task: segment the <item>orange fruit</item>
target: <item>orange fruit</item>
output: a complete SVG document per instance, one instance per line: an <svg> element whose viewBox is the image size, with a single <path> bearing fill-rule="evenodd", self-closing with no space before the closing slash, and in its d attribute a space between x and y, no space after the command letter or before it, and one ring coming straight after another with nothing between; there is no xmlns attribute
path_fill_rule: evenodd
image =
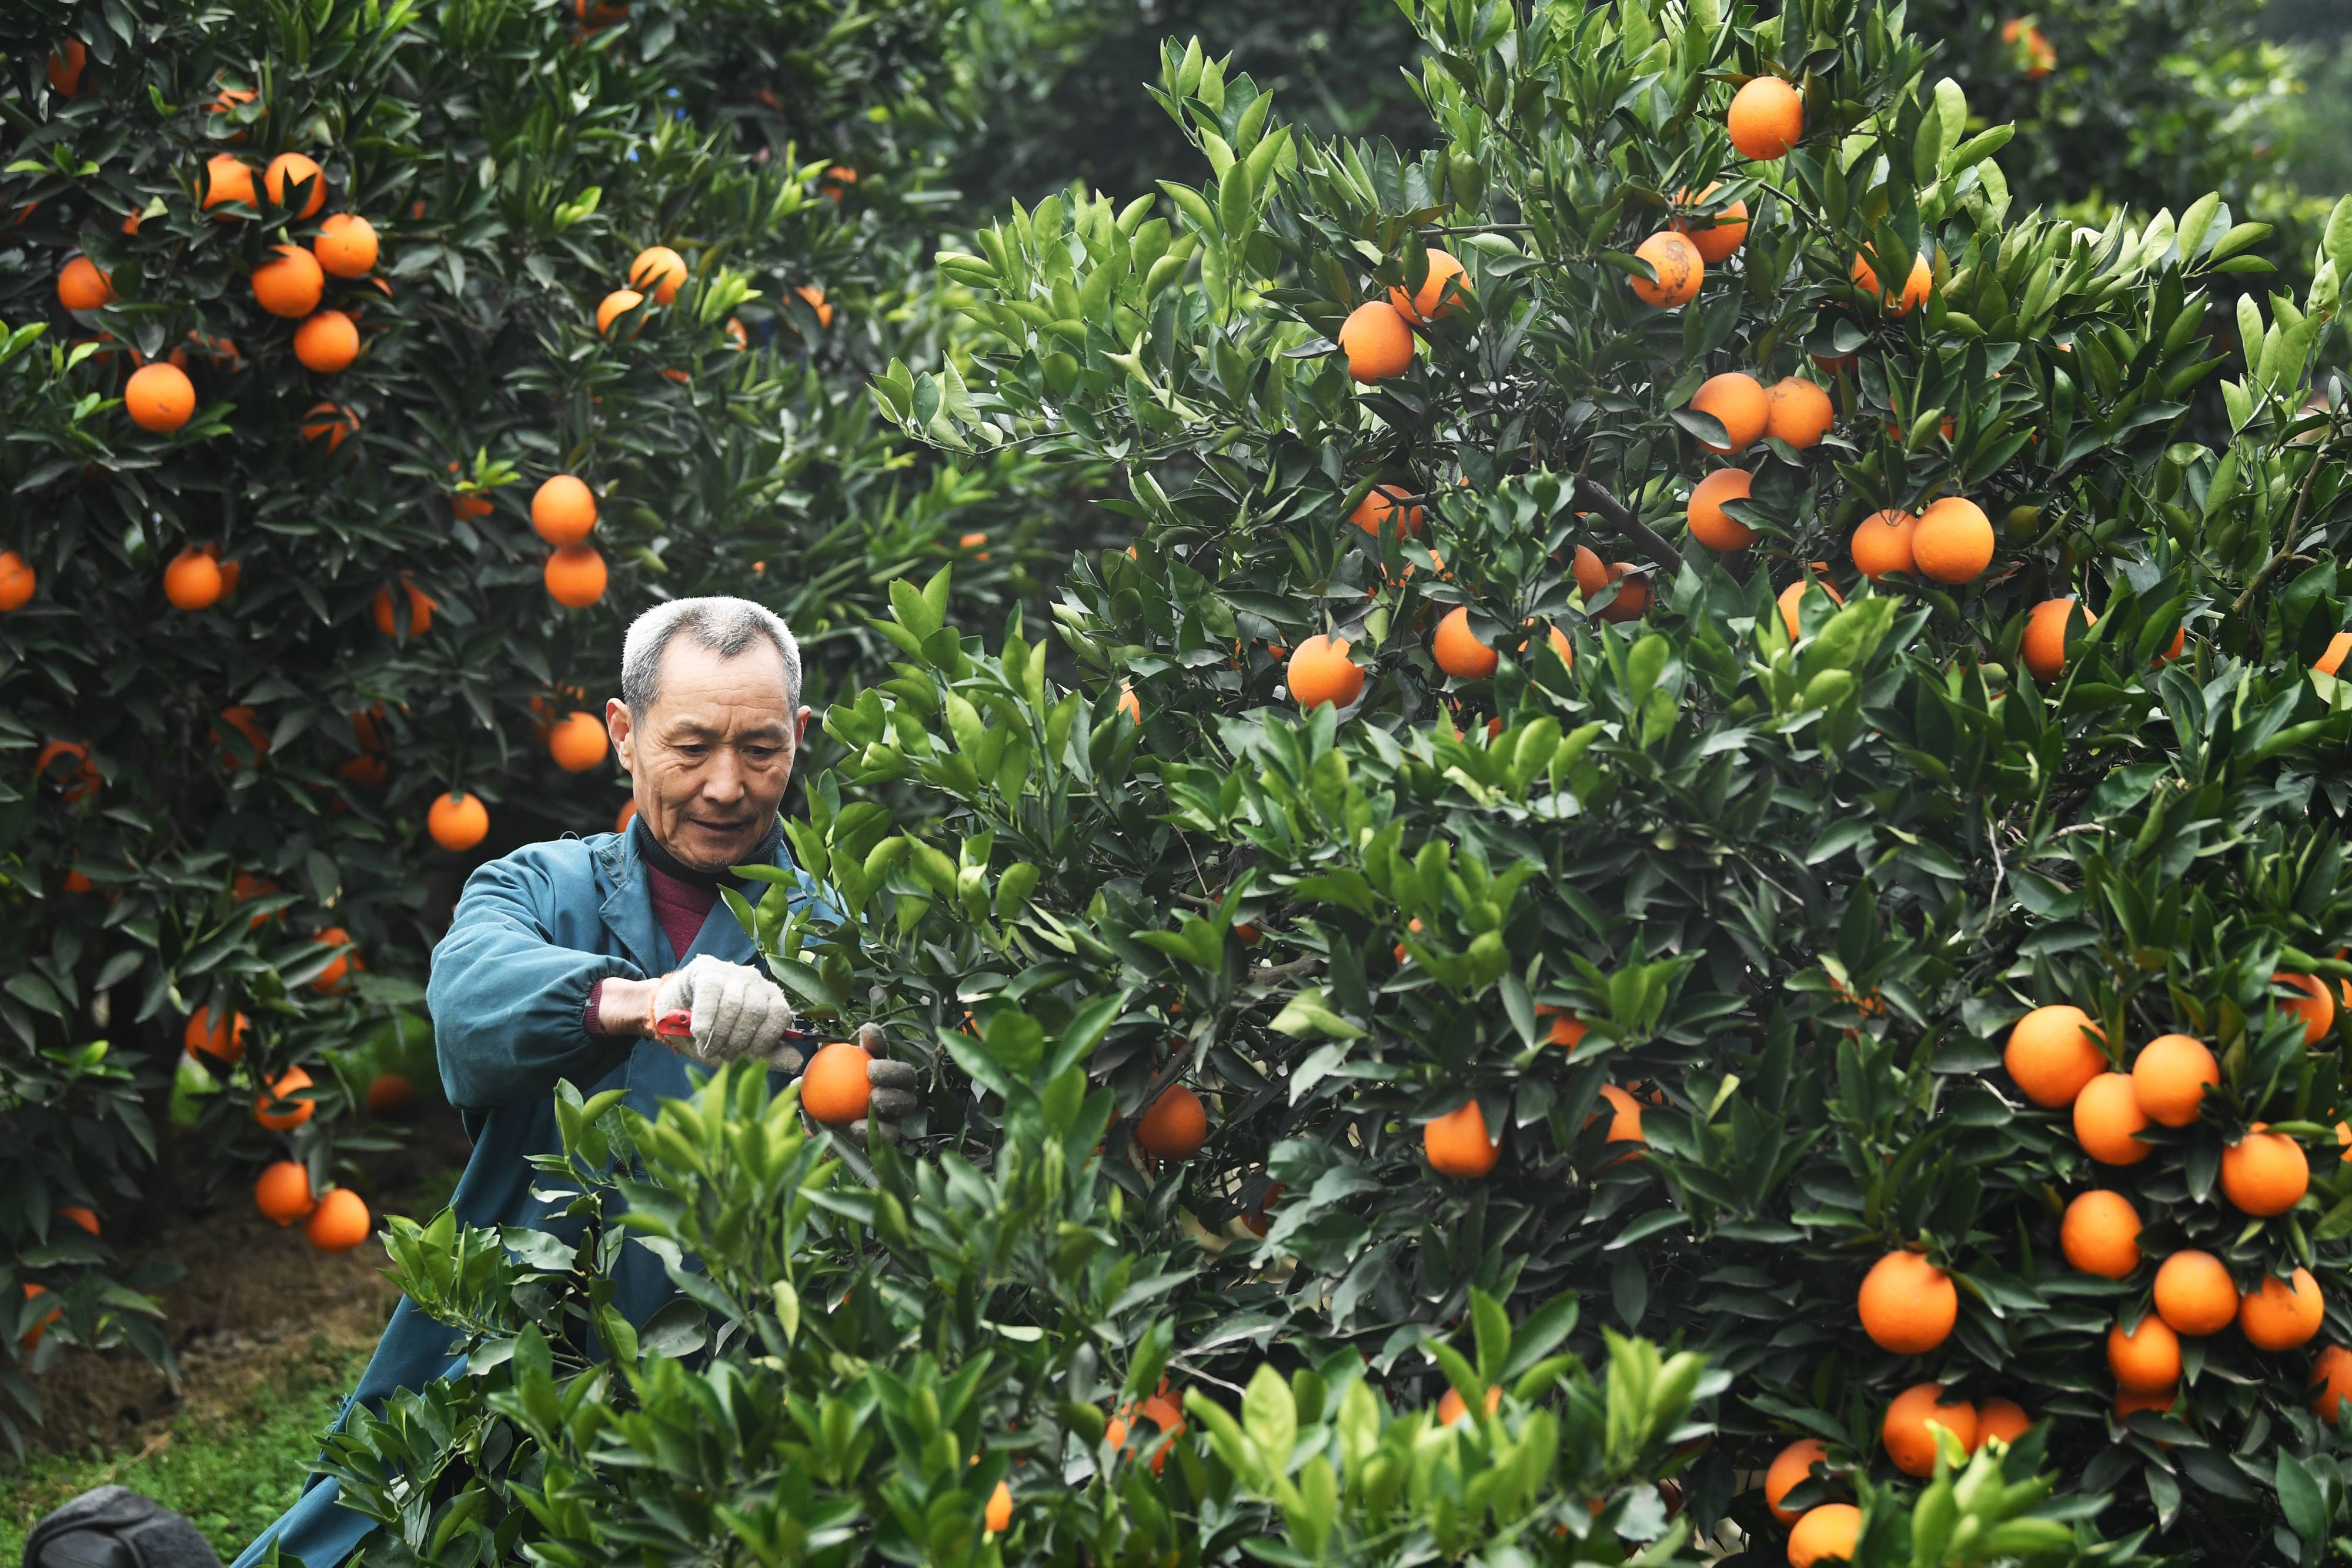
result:
<svg viewBox="0 0 2352 1568"><path fill-rule="evenodd" d="M1964 583L1982 573L1992 559L1996 540L1988 517L1979 507L1962 497L1949 497L1932 502L1921 514L1912 535L1913 556L1919 572L1947 585Z"/></svg>
<svg viewBox="0 0 2352 1568"><path fill-rule="evenodd" d="M240 1012L232 1012L228 1019L215 1023L210 1009L190 1016L184 1027L183 1044L186 1053L209 1055L231 1066L242 1059L249 1020Z"/></svg>
<svg viewBox="0 0 2352 1568"><path fill-rule="evenodd" d="M1674 203L1678 214L1670 221L1673 231L1686 235L1704 262L1717 265L1729 259L1744 242L1748 227L1748 209L1744 200L1734 200L1707 219L1681 215L1680 209L1696 208L1707 203L1720 188L1720 182L1714 182L1694 195L1686 189L1677 193ZM1695 227L1694 223L1707 225Z"/></svg>
<svg viewBox="0 0 2352 1568"><path fill-rule="evenodd" d="M1801 606L1805 590L1809 583L1818 587L1835 605L1843 606L1843 601L1838 591L1824 579L1809 576L1790 583L1777 597L1777 604L1784 626L1792 643L1801 636Z"/></svg>
<svg viewBox="0 0 2352 1568"><path fill-rule="evenodd" d="M1327 702L1342 709L1355 703L1362 693L1366 672L1349 658L1349 641L1325 635L1305 638L1291 654L1286 667L1285 685L1302 710L1310 712Z"/></svg>
<svg viewBox="0 0 2352 1568"><path fill-rule="evenodd" d="M2338 632L2333 635L2326 648L2312 667L2318 672L2333 675L2338 674L2347 655L2352 655L2352 632Z"/></svg>
<svg viewBox="0 0 2352 1568"><path fill-rule="evenodd" d="M1397 530L1401 538L1417 537L1423 532L1424 510L1419 504L1406 505L1411 492L1403 486L1383 483L1370 489L1350 512L1348 520L1370 535L1377 536L1393 515L1397 519Z"/></svg>
<svg viewBox="0 0 2352 1568"><path fill-rule="evenodd" d="M1849 274L1857 287L1877 299L1885 314L1900 318L1906 316L1927 298L1932 287L1932 270L1925 255L1916 256L1900 295L1892 298L1883 292L1877 272L1864 255L1857 254L1853 260Z"/></svg>
<svg viewBox="0 0 2352 1568"><path fill-rule="evenodd" d="M1600 619L1615 624L1638 619L1646 608L1648 591L1646 577L1629 562L1602 563L1592 550L1580 544L1572 556L1571 571L1588 602L1601 594L1612 583L1618 584L1618 595L1610 605L1597 612Z"/></svg>
<svg viewBox="0 0 2352 1568"><path fill-rule="evenodd" d="M1654 280L1634 275L1628 281L1636 296L1649 305L1662 308L1675 308L1691 301L1705 281L1706 265L1699 249L1689 236L1671 229L1658 232L1643 241L1634 253L1637 258L1648 264L1655 274Z"/></svg>
<svg viewBox="0 0 2352 1568"><path fill-rule="evenodd" d="M409 621L408 636L420 637L430 630L436 603L404 574L400 584L406 597ZM372 601L371 615L374 625L383 635L392 636L396 634L395 607L391 589L388 585L379 588Z"/></svg>
<svg viewBox="0 0 2352 1568"><path fill-rule="evenodd" d="M596 308L595 318L598 332L608 336L614 320L643 305L646 298L636 290L623 288L607 294Z"/></svg>
<svg viewBox="0 0 2352 1568"><path fill-rule="evenodd" d="M2109 1071L2092 1079L2080 1092L2073 1105L2074 1126L2079 1144L2094 1160L2115 1166L2138 1164L2154 1150L2135 1135L2150 1124L2138 1103L2130 1075Z"/></svg>
<svg viewBox="0 0 2352 1568"><path fill-rule="evenodd" d="M1470 628L1467 606L1457 606L1442 618L1431 642L1433 660L1445 674L1459 679L1483 679L1492 674L1499 664L1496 650L1480 640Z"/></svg>
<svg viewBox="0 0 2352 1568"><path fill-rule="evenodd" d="M1499 1142L1489 1138L1478 1103L1473 1097L1454 1111L1423 1124L1424 1151L1432 1168L1441 1175L1462 1179L1478 1179L1488 1174L1499 1158Z"/></svg>
<svg viewBox="0 0 2352 1568"><path fill-rule="evenodd" d="M37 776L47 775L52 761L61 757L71 757L79 759L79 765L68 774L60 788L61 798L68 803L76 803L93 795L104 780L89 759L89 748L86 743L49 740L37 755L34 770Z"/></svg>
<svg viewBox="0 0 2352 1568"><path fill-rule="evenodd" d="M593 549L583 544L560 548L550 556L543 569L543 580L549 594L559 603L573 609L586 608L604 597L609 575L604 559Z"/></svg>
<svg viewBox="0 0 2352 1568"><path fill-rule="evenodd" d="M59 272L56 287L60 304L68 311L97 309L111 302L115 297L110 275L100 268L88 256L78 254L67 261Z"/></svg>
<svg viewBox="0 0 2352 1568"><path fill-rule="evenodd" d="M1196 1092L1181 1083L1170 1086L1142 1113L1134 1131L1135 1141L1146 1153L1159 1159L1188 1159L1202 1146L1207 1134L1207 1118L1204 1105Z"/></svg>
<svg viewBox="0 0 2352 1568"><path fill-rule="evenodd" d="M632 260L627 274L627 282L632 287L650 293L657 304L667 306L674 301L678 289L688 279L688 267L681 256L674 248L656 245L644 249Z"/></svg>
<svg viewBox="0 0 2352 1568"><path fill-rule="evenodd" d="M795 287L794 292L810 308L816 318L821 329L829 328L834 316L834 308L827 301L823 288L814 284L805 284Z"/></svg>
<svg viewBox="0 0 2352 1568"><path fill-rule="evenodd" d="M257 758L267 755L268 748L267 738L259 727L255 708L240 705L222 709L218 716L220 723L236 731L247 744ZM217 724L215 736L223 741L224 762L233 768L238 764Z"/></svg>
<svg viewBox="0 0 2352 1568"><path fill-rule="evenodd" d="M1941 1385L1931 1382L1914 1385L1892 1400L1883 1419L1881 1436L1887 1454L1899 1470L1917 1478L1933 1474L1939 1445L1932 1427L1940 1427L1949 1431L1964 1452L1975 1447L1978 1420L1975 1406L1965 1399L1944 1403Z"/></svg>
<svg viewBox="0 0 2352 1568"><path fill-rule="evenodd" d="M1468 1407L1458 1391L1449 1385L1440 1397L1436 1413L1440 1426L1449 1427L1468 1416ZM1484 1399L1486 1414L1491 1416L1498 1411L1502 1395L1499 1385L1488 1387Z"/></svg>
<svg viewBox="0 0 2352 1568"><path fill-rule="evenodd" d="M310 982L313 991L331 993L340 988L351 969L362 967L357 951L340 953ZM330 926L318 933L312 939L315 944L331 946L346 946L352 942L349 934L342 926Z"/></svg>
<svg viewBox="0 0 2352 1568"><path fill-rule="evenodd" d="M1602 1084L1599 1093L1612 1110L1606 1142L1612 1144L1631 1143L1647 1146L1642 1124L1641 1104L1630 1092L1614 1084ZM1639 1154L1629 1153L1604 1163L1603 1169L1627 1159L1640 1159ZM1588 1126L1600 1119L1600 1113L1595 1113L1585 1120Z"/></svg>
<svg viewBox="0 0 2352 1568"><path fill-rule="evenodd" d="M46 1313L34 1327L25 1333L20 1339L20 1353L28 1354L37 1346L45 1335L48 1326L59 1320L63 1314L61 1309L54 1309ZM26 1281L22 1287L24 1298L27 1301L47 1293L47 1286Z"/></svg>
<svg viewBox="0 0 2352 1568"><path fill-rule="evenodd" d="M801 1107L810 1117L826 1125L845 1125L866 1116L871 1101L870 1054L854 1042L837 1041L823 1046L807 1063L801 1082Z"/></svg>
<svg viewBox="0 0 2352 1568"><path fill-rule="evenodd" d="M1723 508L1727 501L1748 498L1751 495L1752 476L1744 470L1726 467L1709 474L1694 487L1686 507L1686 519L1692 537L1709 549L1726 551L1744 547L1756 537L1754 530L1728 515Z"/></svg>
<svg viewBox="0 0 2352 1568"><path fill-rule="evenodd" d="M1535 1010L1538 1019L1549 1017L1552 1019L1543 1043L1556 1045L1571 1050L1589 1033L1589 1027L1585 1021L1561 1009L1539 1004Z"/></svg>
<svg viewBox="0 0 2352 1568"><path fill-rule="evenodd" d="M2238 1314L2239 1294L2225 1266L2209 1251L2188 1249L2173 1253L2159 1266L2154 1283L2153 1296L2156 1312L2167 1326L2179 1333L2203 1336L2227 1327Z"/></svg>
<svg viewBox="0 0 2352 1568"><path fill-rule="evenodd" d="M2186 1127L2197 1121L2206 1089L2221 1082L2218 1065L2210 1051L2196 1039L2171 1032L2154 1039L2142 1049L2130 1070L2134 1091L2141 1110L2155 1123L2169 1127Z"/></svg>
<svg viewBox="0 0 2352 1568"><path fill-rule="evenodd" d="M2305 1022L2305 1045L2316 1046L2334 1026L2336 1005L2327 987L2315 977L2279 971L2272 977L2273 983L2285 985L2303 993L2300 997L2279 1001L2278 1006L2282 1013L2298 1017Z"/></svg>
<svg viewBox="0 0 2352 1568"><path fill-rule="evenodd" d="M2021 658L2034 679L2045 685L2054 683L2063 673L2065 662L2065 632L2075 601L2071 596L2047 600L2036 605L2030 613L2021 642Z"/></svg>
<svg viewBox="0 0 2352 1568"><path fill-rule="evenodd" d="M1836 1502L1820 1505L1807 1511L1792 1528L1787 1546L1787 1560L1791 1568L1809 1568L1829 1560L1848 1561L1856 1550L1861 1534L1862 1514L1854 1504Z"/></svg>
<svg viewBox="0 0 2352 1568"><path fill-rule="evenodd" d="M1427 269L1424 281L1418 291L1409 294L1402 285L1390 287L1387 297L1393 309L1402 318L1423 325L1449 314L1466 289L1466 282L1454 285L1449 291L1448 285L1465 275L1462 264L1449 253L1433 246L1425 250Z"/></svg>
<svg viewBox="0 0 2352 1568"><path fill-rule="evenodd" d="M488 826L488 809L478 797L467 792L453 790L436 796L428 810L428 833L438 846L452 852L472 849L486 836Z"/></svg>
<svg viewBox="0 0 2352 1568"><path fill-rule="evenodd" d="M272 258L255 269L249 278L256 301L268 313L291 319L307 316L319 308L324 287L324 275L315 256L290 244L272 246Z"/></svg>
<svg viewBox="0 0 2352 1568"><path fill-rule="evenodd" d="M1338 333L1338 344L1347 358L1349 374L1358 382L1373 383L1398 376L1409 368L1413 355L1413 336L1397 308L1383 299L1360 305L1348 317Z"/></svg>
<svg viewBox="0 0 2352 1568"><path fill-rule="evenodd" d="M330 454L339 449L347 436L356 433L359 423L357 416L347 407L323 402L313 405L305 413L299 430L308 442L326 438Z"/></svg>
<svg viewBox="0 0 2352 1568"><path fill-rule="evenodd" d="M990 1533L1000 1534L1009 1529L1013 1512L1013 1497L1007 1481L1000 1479L991 1493L983 1509L983 1521L985 1529Z"/></svg>
<svg viewBox="0 0 2352 1568"><path fill-rule="evenodd" d="M2352 1397L2352 1352L2340 1345L2330 1345L2324 1348L2315 1356L2307 1386L2312 1393L2311 1408L2324 1420L2333 1423L2337 1419L2339 1404Z"/></svg>
<svg viewBox="0 0 2352 1568"><path fill-rule="evenodd" d="M315 161L301 153L289 152L278 154L266 167L263 176L263 187L272 204L283 208L287 205L289 190L304 182L309 182L307 195L300 212L293 216L306 218L315 215L324 204L326 182L320 165Z"/></svg>
<svg viewBox="0 0 2352 1568"><path fill-rule="evenodd" d="M1916 571L1913 540L1917 519L1911 514L1895 508L1872 513L1857 528L1850 543L1850 553L1856 569L1874 582L1891 573Z"/></svg>
<svg viewBox="0 0 2352 1568"><path fill-rule="evenodd" d="M1744 157L1754 161L1782 157L1798 142L1803 132L1803 109L1801 97L1790 84L1775 77L1759 76L1745 83L1734 97L1726 118L1732 145Z"/></svg>
<svg viewBox="0 0 2352 1568"><path fill-rule="evenodd" d="M46 75L53 89L62 97L69 99L78 96L79 80L87 63L87 47L79 38L67 38L48 57L46 64Z"/></svg>
<svg viewBox="0 0 2352 1568"><path fill-rule="evenodd" d="M191 545L182 549L166 567L163 580L166 597L175 609L194 612L210 607L221 598L224 591L221 570L215 558Z"/></svg>
<svg viewBox="0 0 2352 1568"><path fill-rule="evenodd" d="M2256 1291L2241 1298L2237 1321L2247 1341L2260 1350L2273 1352L2294 1348L2307 1343L2317 1333L2324 1321L2325 1301L2314 1277L2300 1266L2294 1270L2291 1282L2266 1275Z"/></svg>
<svg viewBox="0 0 2352 1568"><path fill-rule="evenodd" d="M2031 1428L2033 1419L2021 1406L2004 1397L1997 1396L1987 1400L1978 1406L1978 1428L1975 1446L1979 1448L1996 1440L2005 1444L2012 1443Z"/></svg>
<svg viewBox="0 0 2352 1568"><path fill-rule="evenodd" d="M613 831L616 833L625 831L630 822L637 814L636 803L632 800L624 803L615 818Z"/></svg>
<svg viewBox="0 0 2352 1568"><path fill-rule="evenodd" d="M748 350L749 346L748 331L739 318L730 317L725 324L725 329L729 337L730 350L737 351Z"/></svg>
<svg viewBox="0 0 2352 1568"><path fill-rule="evenodd" d="M1766 1473L1763 1490L1768 1507L1774 1518L1783 1524L1794 1524L1801 1515L1781 1506L1781 1500L1799 1485L1811 1479L1811 1466L1827 1460L1827 1447L1821 1439L1809 1437L1791 1442L1773 1458Z"/></svg>
<svg viewBox="0 0 2352 1568"><path fill-rule="evenodd" d="M1557 625L1548 628L1546 639L1549 646L1563 665L1572 670L1575 663L1573 648L1568 637ZM1531 661L1534 655L1534 641L1531 637L1522 647L1522 654Z"/></svg>
<svg viewBox="0 0 2352 1568"><path fill-rule="evenodd" d="M265 1167L255 1183L254 1197L260 1215L282 1228L309 1217L318 1206L307 1167L297 1161L278 1161Z"/></svg>
<svg viewBox="0 0 2352 1568"><path fill-rule="evenodd" d="M1897 1354L1916 1354L1933 1350L1948 1338L1957 1322L1958 1294L1948 1273L1914 1250L1895 1250L1884 1255L1866 1275L1858 1292L1858 1312L1865 1333L1883 1349Z"/></svg>
<svg viewBox="0 0 2352 1568"><path fill-rule="evenodd" d="M1768 392L1765 435L1801 450L1817 446L1834 422L1834 408L1827 392L1816 383L1790 375L1775 383Z"/></svg>
<svg viewBox="0 0 2352 1568"><path fill-rule="evenodd" d="M2070 1106L2086 1083L2109 1070L2110 1064L2102 1049L2104 1033L2081 1009L2063 1004L2034 1009L2013 1025L2004 1053L2004 1065L2023 1093L2036 1104L2052 1110Z"/></svg>
<svg viewBox="0 0 2352 1568"><path fill-rule="evenodd" d="M307 368L319 373L333 373L347 368L357 357L361 344L358 330L351 316L338 309L324 309L306 319L297 329L292 341L297 360Z"/></svg>
<svg viewBox="0 0 2352 1568"><path fill-rule="evenodd" d="M324 1194L305 1224L305 1237L315 1249L333 1255L350 1251L367 1240L372 1231L372 1217L364 1201L350 1189L338 1187Z"/></svg>
<svg viewBox="0 0 2352 1568"><path fill-rule="evenodd" d="M413 1103L415 1096L414 1085L404 1074L388 1072L379 1074L370 1081L364 1094L365 1103L371 1112L380 1114L394 1114L405 1110Z"/></svg>
<svg viewBox="0 0 2352 1568"><path fill-rule="evenodd" d="M550 754L563 771L577 773L592 770L603 762L609 744L605 724L593 714L576 710L551 727L547 742Z"/></svg>
<svg viewBox="0 0 2352 1568"><path fill-rule="evenodd" d="M208 210L234 202L253 205L257 204L252 168L234 156L224 153L212 156L206 162L202 183L202 208ZM217 219L226 220L240 215L230 212L215 214Z"/></svg>
<svg viewBox="0 0 2352 1568"><path fill-rule="evenodd" d="M290 1098L301 1091L312 1087L313 1080L303 1068L290 1068L256 1096L253 1111L256 1121L266 1129L281 1132L289 1131L310 1121L315 1112L315 1103L310 1100Z"/></svg>
<svg viewBox="0 0 2352 1568"><path fill-rule="evenodd" d="M597 507L594 494L585 483L571 474L559 474L546 480L534 494L531 504L531 524L541 538L550 544L561 547L581 544L596 526Z"/></svg>
<svg viewBox="0 0 2352 1568"><path fill-rule="evenodd" d="M1689 402L1691 410L1715 416L1726 430L1727 445L1719 445L1702 440L1700 444L1707 450L1721 454L1743 451L1764 434L1769 417L1769 402L1764 389L1755 378L1739 371L1715 375L1701 385Z"/></svg>
<svg viewBox="0 0 2352 1568"><path fill-rule="evenodd" d="M2224 1194L2233 1205L2251 1216L2266 1217L2283 1213L2295 1206L2306 1193L2310 1177L2308 1160L2303 1148L2290 1138L2265 1131L2266 1124L2257 1122L2239 1142L2223 1149L2221 1164L2221 1185Z"/></svg>
<svg viewBox="0 0 2352 1568"><path fill-rule="evenodd" d="M197 405L193 384L184 371L172 363L159 361L142 366L131 373L123 392L125 410L135 425L152 434L169 434L186 424Z"/></svg>
<svg viewBox="0 0 2352 1568"><path fill-rule="evenodd" d="M37 575L16 550L0 551L0 614L18 610L34 596L37 584Z"/></svg>
<svg viewBox="0 0 2352 1568"><path fill-rule="evenodd" d="M364 277L376 264L379 250L377 235L372 225L361 215L341 213L325 217L312 244L312 251L323 272L347 280Z"/></svg>
<svg viewBox="0 0 2352 1568"><path fill-rule="evenodd" d="M389 776L389 763L383 756L363 754L347 758L338 768L339 775L349 782L362 788L372 789L381 786Z"/></svg>
<svg viewBox="0 0 2352 1568"><path fill-rule="evenodd" d="M85 1207L59 1205L54 1209L56 1215L93 1236L100 1234L100 1226L96 1212Z"/></svg>
<svg viewBox="0 0 2352 1568"><path fill-rule="evenodd" d="M2061 1222L2060 1249L2068 1264L2080 1271L2117 1281L2133 1273L2142 1259L2138 1240L2143 1223L2134 1206L2123 1195L2102 1188L2084 1192L2069 1202Z"/></svg>
<svg viewBox="0 0 2352 1568"><path fill-rule="evenodd" d="M2119 1422L2125 1422L2133 1414L2146 1412L2160 1414L2169 1411L2179 1396L2178 1385L2170 1385L2158 1389L2144 1391L2119 1389L2113 1402L2114 1416Z"/></svg>
<svg viewBox="0 0 2352 1568"><path fill-rule="evenodd" d="M2148 1394L2173 1385L2182 1371L2181 1351L2176 1331L2157 1314L2145 1316L2135 1330L2127 1333L2120 1323L2112 1326L2107 1336L2106 1352L2109 1367L2120 1388Z"/></svg>
<svg viewBox="0 0 2352 1568"><path fill-rule="evenodd" d="M1140 725L1142 721L1142 712L1140 701L1130 684L1123 682L1121 693L1117 705L1119 711L1127 715L1134 724Z"/></svg>

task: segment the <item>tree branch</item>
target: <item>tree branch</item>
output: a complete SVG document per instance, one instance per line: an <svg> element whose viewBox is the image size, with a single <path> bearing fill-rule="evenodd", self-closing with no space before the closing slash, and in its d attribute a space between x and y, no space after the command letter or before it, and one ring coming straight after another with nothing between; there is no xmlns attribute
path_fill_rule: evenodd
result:
<svg viewBox="0 0 2352 1568"><path fill-rule="evenodd" d="M1679 574L1684 560L1667 541L1602 488L1580 476L1571 505L1587 507L1600 514L1611 526L1626 538L1669 576Z"/></svg>

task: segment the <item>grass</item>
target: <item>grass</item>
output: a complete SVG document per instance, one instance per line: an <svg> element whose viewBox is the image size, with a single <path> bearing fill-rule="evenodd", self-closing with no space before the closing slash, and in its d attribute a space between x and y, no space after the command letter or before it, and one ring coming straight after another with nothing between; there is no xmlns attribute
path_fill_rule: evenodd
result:
<svg viewBox="0 0 2352 1568"><path fill-rule="evenodd" d="M226 1563L299 1497L323 1433L364 1362L366 1351L331 1344L323 1334L313 1337L306 1354L296 1354L272 1378L256 1385L239 1405L213 1413L183 1412L165 1433L135 1453L33 1455L21 1469L0 1469L0 1564L17 1562L31 1525L64 1501L95 1487L119 1482L190 1517Z"/></svg>

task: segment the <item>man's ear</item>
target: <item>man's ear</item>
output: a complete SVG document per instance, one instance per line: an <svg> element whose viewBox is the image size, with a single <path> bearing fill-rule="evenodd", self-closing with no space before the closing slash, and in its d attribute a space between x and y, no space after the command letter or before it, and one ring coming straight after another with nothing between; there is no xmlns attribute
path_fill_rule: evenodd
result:
<svg viewBox="0 0 2352 1568"><path fill-rule="evenodd" d="M634 727L632 716L628 708L618 697L608 699L605 720L616 759L625 772L631 771L629 744Z"/></svg>
<svg viewBox="0 0 2352 1568"><path fill-rule="evenodd" d="M803 705L799 710L797 716L797 727L795 736L795 751L799 749L804 742L807 729L813 716L813 708Z"/></svg>

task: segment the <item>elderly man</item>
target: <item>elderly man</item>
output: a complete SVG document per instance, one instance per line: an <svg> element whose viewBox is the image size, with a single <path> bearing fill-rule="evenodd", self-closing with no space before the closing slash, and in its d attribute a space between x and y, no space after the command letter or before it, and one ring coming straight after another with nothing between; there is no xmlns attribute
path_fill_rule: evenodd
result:
<svg viewBox="0 0 2352 1568"><path fill-rule="evenodd" d="M561 1146L551 1096L567 1080L584 1095L620 1087L639 1112L690 1092L686 1056L711 1063L751 1058L787 1076L803 1065L787 998L758 967L751 942L719 895L730 867L759 862L793 870L777 818L808 720L797 644L781 619L749 601L714 598L674 601L641 615L625 637L621 697L607 704L607 724L619 760L631 778L636 815L625 832L531 845L473 873L432 961L428 995L444 1084L476 1142L452 1206L472 1226L536 1225L549 1207L531 1197L531 1156ZM346 1409L452 1374L459 1364L449 1333L402 1301ZM270 1545L314 1568L342 1563L373 1525L338 1502L335 1482L320 1479L238 1560L237 1568L260 1560ZM657 1259L631 1244L616 1267L617 1305L641 1323L673 1293ZM869 1071L879 1131L915 1105L913 1067L877 1059ZM822 889L798 873L793 907L824 909ZM657 1036L655 1025L685 1013L690 1035L674 1041Z"/></svg>

